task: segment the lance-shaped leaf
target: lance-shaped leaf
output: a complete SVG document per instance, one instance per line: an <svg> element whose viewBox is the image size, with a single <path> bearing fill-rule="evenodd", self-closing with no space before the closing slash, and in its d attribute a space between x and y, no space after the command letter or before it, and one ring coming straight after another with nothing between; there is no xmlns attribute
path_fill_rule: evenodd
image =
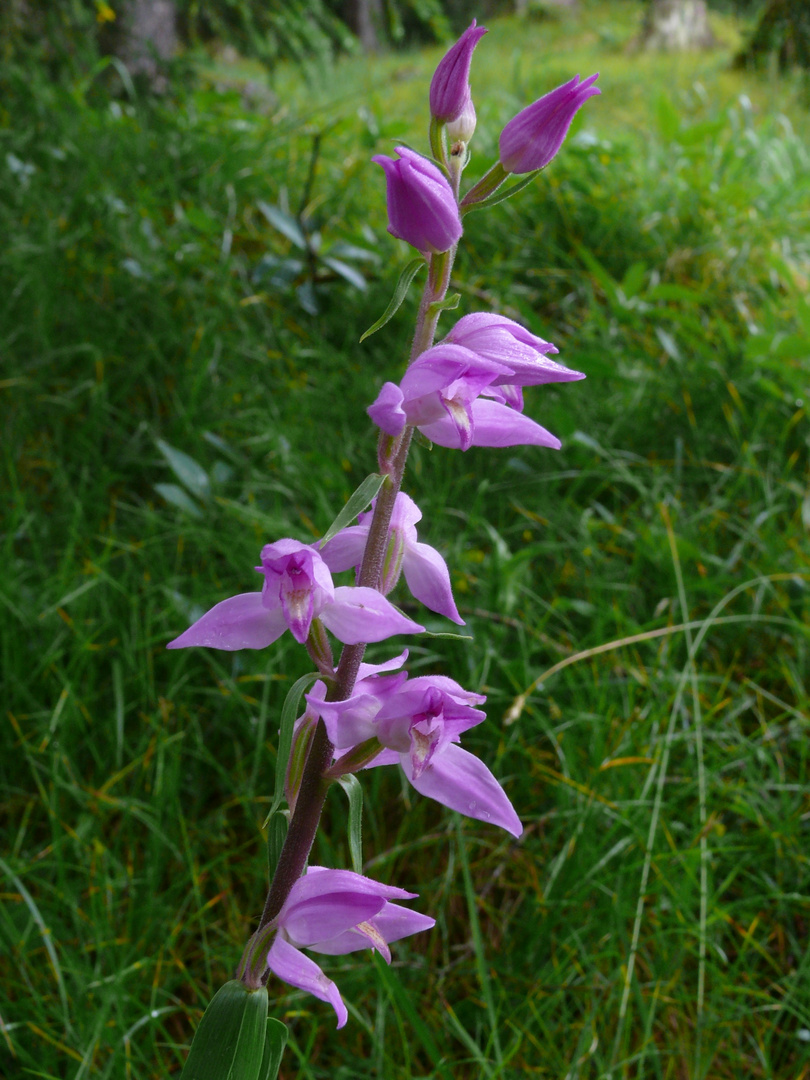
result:
<svg viewBox="0 0 810 1080"><path fill-rule="evenodd" d="M268 1017L264 1055L258 1080L276 1080L282 1056L287 1043L288 1030L283 1023L272 1017Z"/></svg>
<svg viewBox="0 0 810 1080"><path fill-rule="evenodd" d="M200 464L188 455L158 437L155 442L177 478L192 495L204 501L210 497L210 481L207 473Z"/></svg>
<svg viewBox="0 0 810 1080"><path fill-rule="evenodd" d="M338 778L338 782L346 793L349 803L348 837L353 870L356 874L361 874L363 869L362 846L362 832L363 792L361 784L355 775L348 774Z"/></svg>
<svg viewBox="0 0 810 1080"><path fill-rule="evenodd" d="M320 549L340 531L351 524L356 516L365 510L376 496L386 479L385 475L372 473L363 480L324 534L318 545Z"/></svg>
<svg viewBox="0 0 810 1080"><path fill-rule="evenodd" d="M196 1031L189 1054L181 1075L181 1080L265 1080L261 1072L265 1053L268 1001L267 990L263 986L253 991L237 980L231 980L221 987L209 1004Z"/></svg>
<svg viewBox="0 0 810 1080"><path fill-rule="evenodd" d="M383 315L364 332L360 339L360 343L388 323L401 305L416 274L426 263L424 257L420 256L409 261L403 269L391 300Z"/></svg>
<svg viewBox="0 0 810 1080"><path fill-rule="evenodd" d="M483 209L497 205L521 191L532 182L541 170L537 169L527 174L518 181L507 188L496 191L492 194L479 200L468 203L462 201L461 208L462 215L474 210Z"/></svg>

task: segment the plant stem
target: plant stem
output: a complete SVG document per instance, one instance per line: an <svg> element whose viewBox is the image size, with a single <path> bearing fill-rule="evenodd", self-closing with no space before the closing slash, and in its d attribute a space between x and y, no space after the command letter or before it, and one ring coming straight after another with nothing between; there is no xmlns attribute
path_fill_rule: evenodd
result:
<svg viewBox="0 0 810 1080"><path fill-rule="evenodd" d="M278 915L293 886L303 873L314 841L331 779L325 775L331 765L334 749L328 737L323 721L319 719L304 767L296 804L260 920L256 935ZM377 497L357 584L364 587L379 588L388 540L389 527L396 499L401 487L413 432L413 427L407 427L391 446L391 438L382 432L379 441L379 457L384 458L387 477ZM446 297L456 247L431 256L427 280L419 306L409 364L433 344L440 311L432 306ZM345 700L352 694L366 646L362 644L344 645L333 680L328 685L327 698L331 701ZM243 979L250 973L245 969Z"/></svg>

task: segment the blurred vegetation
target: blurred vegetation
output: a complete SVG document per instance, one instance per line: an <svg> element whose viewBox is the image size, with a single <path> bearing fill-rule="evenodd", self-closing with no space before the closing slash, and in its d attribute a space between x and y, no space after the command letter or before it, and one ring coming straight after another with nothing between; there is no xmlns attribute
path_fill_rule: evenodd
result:
<svg viewBox="0 0 810 1080"><path fill-rule="evenodd" d="M180 39L186 45L230 45L244 56L257 59L271 70L284 60L291 60L306 68L323 68L339 53L357 49L350 3L338 0L173 0L164 9L173 10ZM4 65L36 65L54 81L89 76L105 56L119 53L123 34L131 14L132 0L72 0L68 3L53 3L49 0L6 0L0 11L0 36ZM440 0L379 0L375 23L381 44L446 39L452 27Z"/></svg>
<svg viewBox="0 0 810 1080"><path fill-rule="evenodd" d="M445 671L488 696L488 719L466 742L500 777L527 827L520 844L404 791L393 770L365 775L367 873L417 891L437 930L397 946L391 969L374 969L364 953L328 963L353 1015L338 1038L327 1006L275 983L277 1014L292 1027L284 1078L742 1077L795 1079L810 1071L808 759L810 228L810 128L801 79L729 69L746 27L715 16L719 50L692 57L629 53L642 11L635 3L583 2L587 18L494 21L476 54L472 82L479 117L470 181L492 163L502 122L572 73L600 70L601 97L588 103L556 161L519 199L468 218L453 281L466 311L499 310L560 345L562 361L587 373L587 382L527 392L527 410L564 440L562 452L416 449L406 486L424 512L420 537L444 551L473 644L433 639L410 646L416 670ZM193 1027L215 988L230 975L265 896L263 820L271 796L277 714L289 685L308 666L290 643L262 653L165 652L165 643L213 602L253 587L259 548L276 537L317 538L374 462L375 440L364 411L383 379L399 377L416 300L360 347L358 338L383 310L408 251L387 234L382 174L368 159L399 141L425 146L427 84L442 46L366 60L347 58L319 83L282 64L260 94L253 63L206 62L162 101L131 92L112 100L86 78L48 79L47 58L6 68L0 120L0 386L3 427L0 662L3 677L0 1028L6 1076L176 1077ZM343 794L331 795L316 860L348 866Z"/></svg>
<svg viewBox="0 0 810 1080"><path fill-rule="evenodd" d="M739 67L749 63L762 63L775 59L780 69L785 71L797 66L810 71L810 5L797 0L768 0L760 10L759 17L747 43L734 61Z"/></svg>

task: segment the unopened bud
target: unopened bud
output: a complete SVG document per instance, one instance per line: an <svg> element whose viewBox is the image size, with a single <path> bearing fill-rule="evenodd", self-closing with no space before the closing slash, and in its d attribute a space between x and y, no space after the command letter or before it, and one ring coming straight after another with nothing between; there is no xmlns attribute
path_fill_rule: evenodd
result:
<svg viewBox="0 0 810 1080"><path fill-rule="evenodd" d="M471 97L469 97L463 109L456 119L448 123L446 130L452 153L456 143L468 144L472 138L476 127L476 111Z"/></svg>

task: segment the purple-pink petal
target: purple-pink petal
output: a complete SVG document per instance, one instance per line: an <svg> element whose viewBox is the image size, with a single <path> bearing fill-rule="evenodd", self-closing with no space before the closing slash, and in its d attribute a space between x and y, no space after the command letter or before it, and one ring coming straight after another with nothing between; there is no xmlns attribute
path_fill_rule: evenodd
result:
<svg viewBox="0 0 810 1080"><path fill-rule="evenodd" d="M473 50L480 39L488 31L483 27L477 27L475 19L448 51L439 63L431 81L429 96L431 115L443 124L455 120L467 104L470 95L469 72Z"/></svg>
<svg viewBox="0 0 810 1080"><path fill-rule="evenodd" d="M409 653L408 649L404 649L399 655L387 661L377 664L361 663L358 673L358 682L366 679L373 675L397 670L402 667L407 660Z"/></svg>
<svg viewBox="0 0 810 1080"><path fill-rule="evenodd" d="M425 628L403 615L376 590L363 587L337 587L335 591L335 601L324 608L320 615L321 621L339 640L346 644L378 642L399 633L421 633Z"/></svg>
<svg viewBox="0 0 810 1080"><path fill-rule="evenodd" d="M559 352L555 346L534 335L518 323L503 316L487 313L472 313L461 318L450 331L445 341L459 344L488 360L502 362L509 370L509 374L496 377L491 385L516 384L521 386L578 380L586 376L547 358L547 354Z"/></svg>
<svg viewBox="0 0 810 1080"><path fill-rule="evenodd" d="M319 999L332 1005L338 1018L337 1029L343 1028L348 1021L348 1012L335 983L327 978L315 962L305 955L284 939L281 935L277 935L270 948L267 959L269 968L277 977L291 985L312 994Z"/></svg>
<svg viewBox="0 0 810 1080"><path fill-rule="evenodd" d="M295 883L282 911L292 903L336 891L348 892L353 891L363 894L376 895L388 900L414 899L418 894L395 886L390 886L349 870L328 868L317 865L310 865L307 869L306 874Z"/></svg>
<svg viewBox="0 0 810 1080"><path fill-rule="evenodd" d="M408 754L402 754L400 759L403 770L414 788L422 794L467 816L499 826L518 838L522 834L523 828L512 805L499 783L483 762L457 745L450 743L433 757L429 766L417 776Z"/></svg>
<svg viewBox="0 0 810 1080"><path fill-rule="evenodd" d="M497 359L504 337L508 334L516 341L542 353L557 353L557 347L533 334L518 322L501 315L483 312L472 312L460 318L444 340L456 343L481 354Z"/></svg>
<svg viewBox="0 0 810 1080"><path fill-rule="evenodd" d="M348 526L339 532L321 548L321 554L331 572L336 573L358 566L362 560L369 531L369 525Z"/></svg>
<svg viewBox="0 0 810 1080"><path fill-rule="evenodd" d="M593 85L599 74L595 74L580 83L578 76L547 94L523 110L504 127L499 140L500 163L507 172L521 174L543 168L557 153L566 135L574 115L589 97L600 94L600 90Z"/></svg>
<svg viewBox="0 0 810 1080"><path fill-rule="evenodd" d="M534 421L510 408L497 402L484 399L479 399L472 403L471 409L474 428L470 446L507 447L519 445L534 445L560 449L561 443L557 438ZM420 425L420 430L433 442L449 448L464 449L463 443L456 425L448 417L428 425Z"/></svg>
<svg viewBox="0 0 810 1080"><path fill-rule="evenodd" d="M509 366L497 360L482 356L467 347L448 342L435 345L425 352L407 369L401 381L401 389L406 400L411 400L440 391L461 377L476 377L484 386L501 375L506 376L512 374Z"/></svg>
<svg viewBox="0 0 810 1080"><path fill-rule="evenodd" d="M173 649L199 646L229 651L264 648L279 638L288 627L282 610L269 610L263 605L261 592L252 592L231 597L217 604L199 619L186 631L168 644L166 648Z"/></svg>
<svg viewBox="0 0 810 1080"><path fill-rule="evenodd" d="M431 610L437 612L459 625L466 625L459 614L453 598L449 572L445 561L435 549L423 543L416 543L406 548L402 563L402 569L409 589L413 596Z"/></svg>
<svg viewBox="0 0 810 1080"><path fill-rule="evenodd" d="M434 919L395 904L386 903L383 909L369 921L373 929L382 941L389 944L418 932L430 929L436 924ZM379 944L358 926L328 941L321 942L312 950L325 955L343 955L369 947L380 948Z"/></svg>
<svg viewBox="0 0 810 1080"><path fill-rule="evenodd" d="M562 445L558 438L530 418L494 401L479 399L472 405L475 428L473 445L487 447L506 447L518 445L534 445L557 449Z"/></svg>
<svg viewBox="0 0 810 1080"><path fill-rule="evenodd" d="M329 739L337 749L350 748L375 736L374 720L381 706L381 698L374 693L356 693L351 698L336 702L310 700L309 694L307 700L324 721ZM402 673L393 677L403 682L407 676Z"/></svg>
<svg viewBox="0 0 810 1080"><path fill-rule="evenodd" d="M393 436L398 436L406 426L407 418L402 406L404 399L403 393L399 386L391 382L386 382L381 389L374 403L368 407L367 412L374 424L387 434Z"/></svg>
<svg viewBox="0 0 810 1080"><path fill-rule="evenodd" d="M331 891L296 901L285 908L280 922L292 942L298 947L309 947L320 941L333 937L377 914L386 902L385 898L374 892L360 893L353 882L350 891Z"/></svg>
<svg viewBox="0 0 810 1080"><path fill-rule="evenodd" d="M400 762L400 754L395 750L387 748L383 748L380 753L364 766L364 768L371 768L388 765L398 765Z"/></svg>

